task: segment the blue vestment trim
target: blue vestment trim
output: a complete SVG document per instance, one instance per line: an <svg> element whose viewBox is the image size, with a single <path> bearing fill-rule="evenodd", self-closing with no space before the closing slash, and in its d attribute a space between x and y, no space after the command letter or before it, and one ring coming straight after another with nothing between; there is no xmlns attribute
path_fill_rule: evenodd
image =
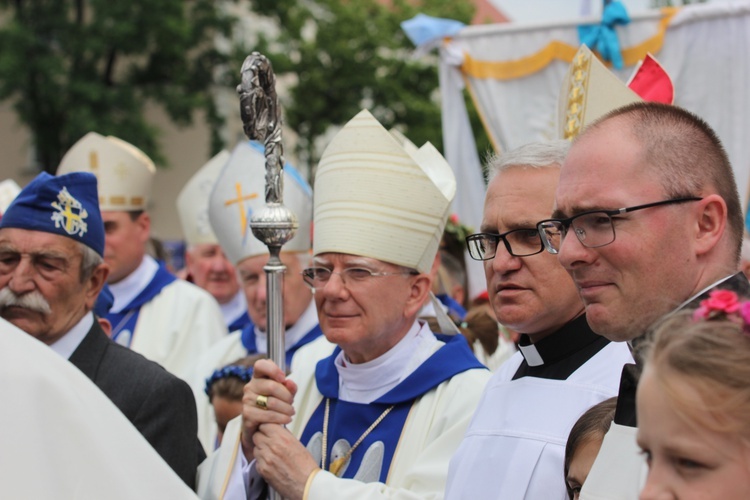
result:
<svg viewBox="0 0 750 500"><path fill-rule="evenodd" d="M286 348L286 355L285 359L287 368L290 366L293 355L297 352L297 350L316 339L322 335L322 331L318 323L313 329L312 329L294 345ZM243 346L247 351L247 355L257 354L258 352L254 330L254 325L251 321L248 325L243 328L241 334L241 342Z"/></svg>
<svg viewBox="0 0 750 500"><path fill-rule="evenodd" d="M116 342L121 332L130 331L130 338L127 343L128 348L130 346L141 307L150 301L160 293L162 289L176 280L177 278L167 270L166 265L162 262L158 262L159 266L154 276L147 286L124 308L118 313L114 313L110 312L106 317L112 325L112 331L111 338Z"/></svg>
<svg viewBox="0 0 750 500"><path fill-rule="evenodd" d="M228 332L233 332L240 329L244 329L246 325L252 325L252 322L247 312L243 312L240 316L235 319L228 327Z"/></svg>
<svg viewBox="0 0 750 500"><path fill-rule="evenodd" d="M338 400L339 377L335 365L335 359L341 349L337 347L331 356L320 361L316 367L316 384L323 396L330 399L330 409L327 441L328 445L327 456L336 458L336 443L341 441L346 443L344 448L353 445L370 425L392 404L393 409L377 427L364 439L359 447L354 451L340 477L352 478L361 471L375 471L379 474L376 480L385 483L390 466L408 416L414 401L443 382L462 372L473 369L487 369L476 359L464 337L457 335L448 337L438 337L446 343L401 383L377 400L369 404L352 403ZM300 439L305 445L313 439L318 439L323 431L325 404L324 399L312 414ZM325 468L330 467L330 457ZM371 476L364 480L375 480Z"/></svg>
<svg viewBox="0 0 750 500"><path fill-rule="evenodd" d="M411 374L397 386L377 400L376 403L395 404L412 400L418 397L459 373L476 368L487 369L477 359L463 336L459 335L440 337L446 343L431 356ZM318 389L324 397L337 399L339 387L338 372L335 366L335 358L341 350L338 346L331 356L320 361L316 367L316 381Z"/></svg>

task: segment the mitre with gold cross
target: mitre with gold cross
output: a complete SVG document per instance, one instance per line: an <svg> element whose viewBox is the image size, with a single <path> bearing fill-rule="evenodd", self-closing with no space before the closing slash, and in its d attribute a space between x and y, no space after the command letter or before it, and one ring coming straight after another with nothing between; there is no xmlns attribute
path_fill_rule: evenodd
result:
<svg viewBox="0 0 750 500"><path fill-rule="evenodd" d="M64 156L57 170L57 175L73 172L90 172L97 177L100 207L102 211L128 211L145 210L150 200L153 179L156 170L152 160L138 148L127 142L112 136L106 137L94 132L89 132L72 146Z"/></svg>
<svg viewBox="0 0 750 500"><path fill-rule="evenodd" d="M183 235L188 245L209 244L218 244L217 239L211 227L208 215L208 200L217 178L223 167L231 156L227 150L222 150L194 173L177 196L176 204L178 213L183 230Z"/></svg>
<svg viewBox="0 0 750 500"><path fill-rule="evenodd" d="M265 205L265 188L266 162L263 146L255 142L245 141L238 144L216 179L208 204L208 213L211 226L222 248L230 260L236 264L248 258L260 255L268 255L268 247L254 236L249 226L250 220L254 212L262 209ZM311 244L312 191L309 185L291 165L286 164L283 169L284 174L283 183L284 187L283 196L284 203L297 217L299 225L294 237L282 247L284 252L309 252Z"/></svg>

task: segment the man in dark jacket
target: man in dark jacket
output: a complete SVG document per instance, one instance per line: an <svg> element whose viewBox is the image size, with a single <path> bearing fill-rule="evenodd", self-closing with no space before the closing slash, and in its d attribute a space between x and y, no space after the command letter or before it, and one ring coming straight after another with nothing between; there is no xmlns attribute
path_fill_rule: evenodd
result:
<svg viewBox="0 0 750 500"><path fill-rule="evenodd" d="M197 422L195 404L188 385L140 355L113 343L103 332L92 311L97 297L107 278L108 270L102 259L104 247L104 229L99 208L95 176L87 173L74 173L56 177L41 173L22 191L8 209L0 222L0 316L45 344L75 365L101 389L181 478L190 486L194 486L196 468L204 456L197 440Z"/></svg>

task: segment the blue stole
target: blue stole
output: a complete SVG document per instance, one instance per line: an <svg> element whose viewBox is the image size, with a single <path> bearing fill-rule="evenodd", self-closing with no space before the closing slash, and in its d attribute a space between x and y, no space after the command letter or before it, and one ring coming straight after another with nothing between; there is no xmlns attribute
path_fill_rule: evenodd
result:
<svg viewBox="0 0 750 500"><path fill-rule="evenodd" d="M378 481L385 483L389 469L407 418L414 402L423 395L455 375L471 369L486 369L476 358L464 338L456 334L445 339L446 344L439 349L402 382L377 400L369 404L345 402L338 399L339 381L335 360L341 350L338 346L331 356L318 362L315 376L318 389L324 397L307 423L301 437L301 442L307 445L315 434L322 432L325 409L325 399L330 397L330 406L327 443L327 456L332 457L334 444L343 438L351 447L389 406L395 407L355 450L340 474L344 478L353 478L359 471L363 458L373 444L383 443L383 459ZM329 469L331 459L324 466Z"/></svg>
<svg viewBox="0 0 750 500"><path fill-rule="evenodd" d="M243 314L236 318L228 327L228 332L233 332L237 330L242 329L247 325L252 323L252 322L247 312L243 312Z"/></svg>
<svg viewBox="0 0 750 500"><path fill-rule="evenodd" d="M322 331L319 324L315 324L317 325L301 338L295 345L286 347L286 355L285 359L287 368L289 368L293 356L297 351L300 348L316 339L322 335ZM258 352L254 330L254 325L251 320L241 331L241 342L247 351L247 355L257 354Z"/></svg>
<svg viewBox="0 0 750 500"><path fill-rule="evenodd" d="M112 340L127 347L130 347L141 307L150 301L160 293L162 289L176 280L177 278L169 272L163 262L158 262L159 266L154 276L147 286L124 308L118 313L108 313L106 317L112 325L112 332L111 336Z"/></svg>
<svg viewBox="0 0 750 500"><path fill-rule="evenodd" d="M453 298L446 294L437 294L436 297L448 310L448 313L454 316L462 321L466 318L467 312L465 308Z"/></svg>

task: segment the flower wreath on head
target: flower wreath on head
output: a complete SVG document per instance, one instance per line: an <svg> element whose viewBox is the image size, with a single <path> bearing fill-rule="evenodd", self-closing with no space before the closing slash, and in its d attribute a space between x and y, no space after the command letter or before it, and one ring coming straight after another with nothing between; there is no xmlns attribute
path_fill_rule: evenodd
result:
<svg viewBox="0 0 750 500"><path fill-rule="evenodd" d="M466 239L469 234L473 233L473 228L467 226L460 222L458 217L454 212L448 219L444 231L454 237L455 239L462 247L466 245Z"/></svg>
<svg viewBox="0 0 750 500"><path fill-rule="evenodd" d="M737 324L742 327L743 332L746 336L750 336L750 301L741 301L735 292L728 290L715 290L710 293L708 298L700 302L700 306L694 311L692 316L694 321L707 320L726 320Z"/></svg>
<svg viewBox="0 0 750 500"><path fill-rule="evenodd" d="M210 377L206 378L204 391L210 398L210 392L213 384L219 380L231 377L237 378L246 384L252 378L253 368L251 367L246 367L235 365L230 365L214 371Z"/></svg>

